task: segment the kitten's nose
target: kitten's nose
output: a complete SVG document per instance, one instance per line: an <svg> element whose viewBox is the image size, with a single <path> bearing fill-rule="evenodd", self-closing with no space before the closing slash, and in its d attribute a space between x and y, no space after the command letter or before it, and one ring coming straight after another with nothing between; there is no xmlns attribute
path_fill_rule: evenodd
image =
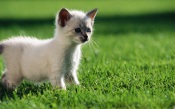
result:
<svg viewBox="0 0 175 109"><path fill-rule="evenodd" d="M88 41L88 36L87 35L83 35L82 41L84 42Z"/></svg>

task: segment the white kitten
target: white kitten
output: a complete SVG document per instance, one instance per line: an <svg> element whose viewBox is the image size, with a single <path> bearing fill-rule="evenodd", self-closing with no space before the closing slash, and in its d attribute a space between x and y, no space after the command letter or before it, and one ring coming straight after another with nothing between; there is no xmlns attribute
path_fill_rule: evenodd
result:
<svg viewBox="0 0 175 109"><path fill-rule="evenodd" d="M60 10L60 11L56 17L56 25L54 37L51 39L44 40L40 40L35 38L27 37L16 37L5 40L0 43L0 53L2 56L6 65L6 69L2 77L2 85L9 89L13 89L24 79L26 79L35 82L40 82L44 80L49 80L53 86L57 86L63 89L66 89L65 80L69 82L73 82L78 85L79 83L76 71L77 71L81 55L81 44L82 44L89 40L92 34L93 28L94 19L97 12L97 8L87 13L82 13L84 12L73 10L75 11L70 11L64 8Z"/></svg>

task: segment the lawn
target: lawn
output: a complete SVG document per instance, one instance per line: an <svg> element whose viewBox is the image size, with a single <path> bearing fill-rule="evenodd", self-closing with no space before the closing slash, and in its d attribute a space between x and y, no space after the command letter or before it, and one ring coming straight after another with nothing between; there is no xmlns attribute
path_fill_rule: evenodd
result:
<svg viewBox="0 0 175 109"><path fill-rule="evenodd" d="M55 89L48 83L37 85L25 80L15 91L11 92L4 89L0 85L0 109L46 109L51 108L55 109L60 108L76 108L80 109L85 108L96 108L109 109L113 108L122 109L175 109L175 25L175 1L171 0L163 1L164 0L143 1L137 0L133 2L127 1L112 1L108 2L102 1L80 1L78 0L73 2L67 1L62 1L58 2L54 1L49 2L33 1L0 1L0 40L18 35L27 35L36 37L41 39L52 38L54 30L54 14L62 7L67 7L72 9L89 10L95 7L99 7L99 12L95 20L94 34L92 40L84 46L82 50L83 54L78 72L81 86L68 86L66 91ZM0 57L0 71L2 72L4 68L4 65ZM79 4L91 4L90 6L80 5L76 5ZM110 5L109 8L105 5Z"/></svg>

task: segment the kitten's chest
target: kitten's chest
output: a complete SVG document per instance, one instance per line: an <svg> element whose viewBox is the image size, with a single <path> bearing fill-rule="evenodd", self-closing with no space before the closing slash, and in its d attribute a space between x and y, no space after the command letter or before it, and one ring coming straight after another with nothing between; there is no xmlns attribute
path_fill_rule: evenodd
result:
<svg viewBox="0 0 175 109"><path fill-rule="evenodd" d="M76 62L76 58L75 54L76 56L76 51L71 51L73 52L69 51L67 52L66 53L64 58L64 62L67 67L69 67L74 66L72 65Z"/></svg>
<svg viewBox="0 0 175 109"><path fill-rule="evenodd" d="M69 49L65 51L65 54L63 64L65 70L71 70L75 65L78 61L77 60L79 52L79 50L77 49Z"/></svg>

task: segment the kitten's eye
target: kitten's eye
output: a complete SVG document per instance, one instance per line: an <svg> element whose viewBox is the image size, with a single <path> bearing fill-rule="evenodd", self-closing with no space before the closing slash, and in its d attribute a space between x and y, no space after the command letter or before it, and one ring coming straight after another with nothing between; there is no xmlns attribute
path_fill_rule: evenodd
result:
<svg viewBox="0 0 175 109"><path fill-rule="evenodd" d="M87 28L86 32L91 32L91 29L89 28Z"/></svg>
<svg viewBox="0 0 175 109"><path fill-rule="evenodd" d="M81 31L81 29L80 28L76 28L75 31L76 33L80 33Z"/></svg>

